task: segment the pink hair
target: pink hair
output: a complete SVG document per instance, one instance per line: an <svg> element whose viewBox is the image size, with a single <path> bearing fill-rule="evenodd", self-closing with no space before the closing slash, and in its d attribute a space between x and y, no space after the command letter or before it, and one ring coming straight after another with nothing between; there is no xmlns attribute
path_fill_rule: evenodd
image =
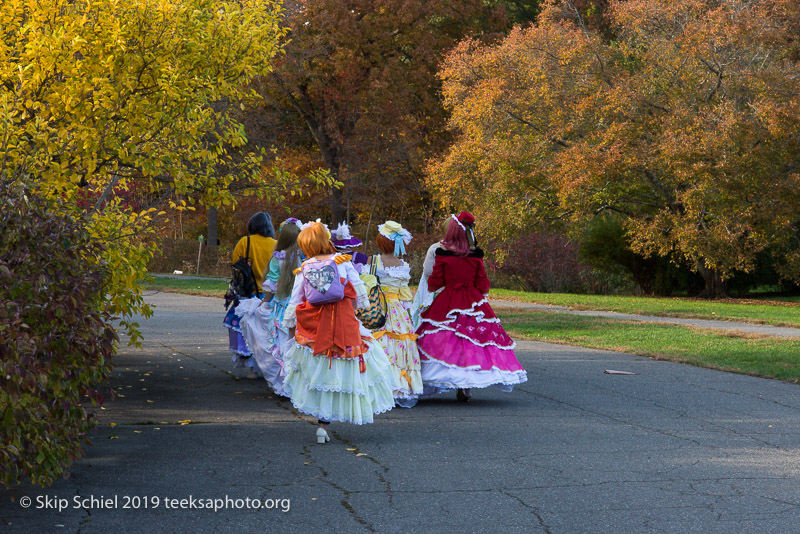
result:
<svg viewBox="0 0 800 534"><path fill-rule="evenodd" d="M470 251L466 232L461 226L458 221L451 218L448 223L445 237L441 242L446 249L460 256L466 256Z"/></svg>

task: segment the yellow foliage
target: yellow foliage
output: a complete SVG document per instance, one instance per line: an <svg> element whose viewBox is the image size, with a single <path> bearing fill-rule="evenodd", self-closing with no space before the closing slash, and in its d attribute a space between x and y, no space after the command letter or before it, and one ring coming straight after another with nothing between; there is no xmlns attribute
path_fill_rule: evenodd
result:
<svg viewBox="0 0 800 534"><path fill-rule="evenodd" d="M84 217L92 235L106 244L105 262L113 273L108 283L108 304L137 341L136 325L126 320L135 313L148 314L139 285L153 251L141 243L142 234L148 231L153 208L136 213L118 200L118 194L143 180L150 191L171 191L178 195L193 194L222 203L233 202L228 186L243 175L263 180L260 169L261 154L247 154L239 164L230 157L230 151L246 144L244 130L228 109L238 109L238 102L257 97L247 83L256 76L267 74L285 31L280 26L281 4L272 0L149 0L76 2L69 0L18 0L2 3L0 20L0 180L29 183L36 193L52 200L53 208ZM80 207L77 199L87 193L97 204ZM170 206L175 210L194 209L182 202Z"/></svg>

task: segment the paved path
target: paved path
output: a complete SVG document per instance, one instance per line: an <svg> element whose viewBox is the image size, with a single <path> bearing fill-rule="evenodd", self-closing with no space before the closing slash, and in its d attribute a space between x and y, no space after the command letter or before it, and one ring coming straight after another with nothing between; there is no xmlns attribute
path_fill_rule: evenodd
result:
<svg viewBox="0 0 800 534"><path fill-rule="evenodd" d="M76 463L71 478L46 489L26 487L0 493L0 532L42 533L175 532L368 532L649 533L794 533L800 524L800 388L791 384L702 369L612 352L533 342L521 342L517 352L531 379L510 394L477 390L471 403L461 404L448 395L421 404L411 410L395 409L366 426L333 424L333 442L319 447L313 441L314 425L266 389L264 382L239 379L231 371L223 327L221 300L160 293L146 297L157 306L155 317L141 324L146 337L144 351L125 349L117 358L112 384L123 396L95 411L102 424L92 432L86 458ZM212 511L180 508L180 501L226 498L268 500L273 509ZM131 496L159 498L159 508L145 508ZM103 508L85 499L117 498L116 506ZM42 509L45 498L66 504L64 510ZM635 376L604 375L606 369L633 371ZM24 510L18 504L23 496L32 497L34 505ZM140 509L121 509L126 504L139 504Z"/></svg>

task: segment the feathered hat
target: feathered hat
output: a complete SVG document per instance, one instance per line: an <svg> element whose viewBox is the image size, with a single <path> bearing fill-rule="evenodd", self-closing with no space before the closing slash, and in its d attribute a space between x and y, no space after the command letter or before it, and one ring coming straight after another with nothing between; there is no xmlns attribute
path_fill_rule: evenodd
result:
<svg viewBox="0 0 800 534"><path fill-rule="evenodd" d="M343 222L338 224L337 228L332 233L332 242L337 249L347 249L357 247L363 245L362 241L351 236L349 224Z"/></svg>

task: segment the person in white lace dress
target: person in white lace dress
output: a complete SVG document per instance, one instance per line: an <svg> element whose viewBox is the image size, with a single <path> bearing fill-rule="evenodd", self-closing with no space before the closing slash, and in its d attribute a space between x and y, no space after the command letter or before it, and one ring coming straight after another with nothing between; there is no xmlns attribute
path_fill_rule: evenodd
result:
<svg viewBox="0 0 800 534"><path fill-rule="evenodd" d="M304 262L304 266L320 262L332 262L344 288L344 297L338 301L315 305L307 300L311 283L305 277L303 268L297 269L290 300L284 315L283 326L290 330L291 337L283 355L286 373L284 388L298 412L318 417L317 444L329 441L327 426L332 421L346 422L357 424L373 423L373 415L391 410L394 405L393 392L396 386L392 371L383 349L356 318L355 309L368 306L367 289L350 261L350 256L336 253L330 240L330 233L320 222L307 224L299 234L297 243L308 259Z"/></svg>
<svg viewBox="0 0 800 534"><path fill-rule="evenodd" d="M405 245L409 243L413 236L399 224L393 221L387 221L378 227L379 232L376 242L382 253L371 258L370 266L374 261L376 268L376 275L387 300L387 313L385 326L373 331L373 336L378 340L386 352L400 388L394 391L395 402L402 407L414 407L423 390L419 353L417 349L416 336L409 311L413 295L408 286L410 279L410 265L400 257L405 253Z"/></svg>

